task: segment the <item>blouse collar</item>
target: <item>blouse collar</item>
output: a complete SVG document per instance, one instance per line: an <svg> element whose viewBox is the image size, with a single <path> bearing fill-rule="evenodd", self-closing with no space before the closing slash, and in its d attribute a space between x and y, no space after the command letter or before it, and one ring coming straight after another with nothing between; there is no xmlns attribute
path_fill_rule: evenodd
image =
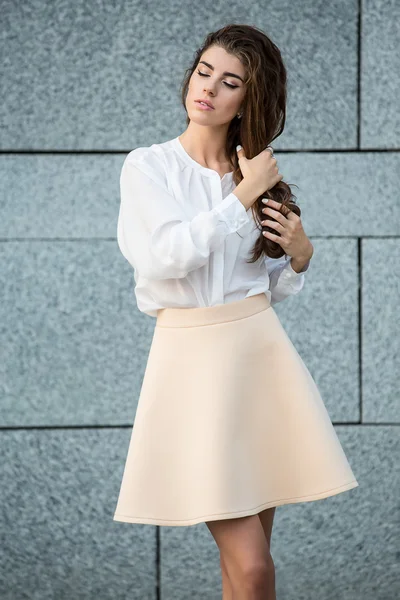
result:
<svg viewBox="0 0 400 600"><path fill-rule="evenodd" d="M224 174L222 178L220 177L218 172L212 169L205 167L196 161L187 153L179 139L179 136L178 136L170 141L177 152L187 164L193 167L205 175L209 177L218 177L218 180L221 182L231 178L233 174L233 170Z"/></svg>

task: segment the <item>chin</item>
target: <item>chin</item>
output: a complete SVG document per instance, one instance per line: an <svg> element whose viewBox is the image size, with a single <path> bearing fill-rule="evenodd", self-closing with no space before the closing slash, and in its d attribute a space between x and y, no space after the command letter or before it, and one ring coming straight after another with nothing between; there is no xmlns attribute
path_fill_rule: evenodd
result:
<svg viewBox="0 0 400 600"><path fill-rule="evenodd" d="M198 114L198 111L190 111L189 113L188 111L188 116L191 121L200 125L210 124L209 123L214 120L209 116L211 115L207 114ZM215 123L213 122L213 124L217 124Z"/></svg>

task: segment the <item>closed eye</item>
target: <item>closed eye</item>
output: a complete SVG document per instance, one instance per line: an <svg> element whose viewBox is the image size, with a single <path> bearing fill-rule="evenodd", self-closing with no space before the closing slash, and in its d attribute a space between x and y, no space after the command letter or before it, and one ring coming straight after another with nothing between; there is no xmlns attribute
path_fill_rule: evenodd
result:
<svg viewBox="0 0 400 600"><path fill-rule="evenodd" d="M226 82L222 82L228 87L233 89L239 87L239 86L229 84ZM200 72L202 71L197 70L197 73L201 76L205 77L209 77L210 75Z"/></svg>

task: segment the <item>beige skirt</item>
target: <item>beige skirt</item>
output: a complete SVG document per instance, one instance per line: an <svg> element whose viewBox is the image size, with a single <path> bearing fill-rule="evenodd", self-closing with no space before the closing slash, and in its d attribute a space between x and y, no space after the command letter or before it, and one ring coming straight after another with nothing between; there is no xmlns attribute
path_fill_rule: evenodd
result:
<svg viewBox="0 0 400 600"><path fill-rule="evenodd" d="M161 309L158 314L133 426L117 504L113 520L165 526L187 526L209 521L254 515L267 508L286 504L317 500L335 495L358 486L314 380L284 329L266 295L262 293L239 301L207 307Z"/></svg>

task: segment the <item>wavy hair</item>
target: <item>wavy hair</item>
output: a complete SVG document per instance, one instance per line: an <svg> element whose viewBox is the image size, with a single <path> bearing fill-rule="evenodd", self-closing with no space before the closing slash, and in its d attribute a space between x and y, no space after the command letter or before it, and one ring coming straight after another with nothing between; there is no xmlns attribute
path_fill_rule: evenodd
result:
<svg viewBox="0 0 400 600"><path fill-rule="evenodd" d="M203 53L212 46L218 46L237 57L243 64L246 74L246 91L242 106L242 118L234 117L229 125L226 142L226 154L234 167L233 178L236 185L243 179L236 150L238 144L242 145L246 158L251 159L273 142L283 131L286 118L287 84L287 72L279 49L264 32L254 26L239 24L229 24L216 31L208 34L200 48L195 53L193 63L186 71L181 86L181 100L186 111L186 100L190 79L198 64ZM275 186L258 197L251 208L255 222L260 231L269 231L279 236L278 230L260 224L266 217L262 210L265 206L261 198L271 198L281 203L280 212L286 216L288 209L300 216L300 208L295 202L295 197L288 184L281 180ZM251 263L259 259L262 253L272 258L279 258L286 253L278 243L260 234L252 249ZM191 123L187 114L186 123ZM269 214L268 219L275 220Z"/></svg>

